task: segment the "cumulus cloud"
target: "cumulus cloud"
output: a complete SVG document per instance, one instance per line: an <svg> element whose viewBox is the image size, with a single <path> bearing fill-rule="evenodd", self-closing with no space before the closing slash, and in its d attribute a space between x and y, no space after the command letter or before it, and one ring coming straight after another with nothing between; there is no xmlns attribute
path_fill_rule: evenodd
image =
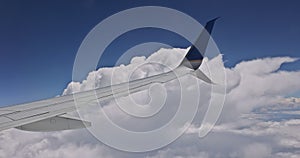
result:
<svg viewBox="0 0 300 158"><path fill-rule="evenodd" d="M122 65L110 68L101 68L96 71L90 72L85 80L80 83L78 82L71 82L64 91L63 94L64 95L81 91L84 91L100 87L104 87L112 84L116 84L129 81L127 80L133 80L149 76L168 71L175 68L179 65L181 61L184 57L184 55L187 50L185 49L173 48L175 49L167 49L163 48L158 51L154 53L147 58L143 56L136 57L132 58L129 65Z"/></svg>
<svg viewBox="0 0 300 158"><path fill-rule="evenodd" d="M242 61L234 67L225 69L227 77L227 92L226 101L220 118L213 131L203 138L198 139L198 130L209 100L209 95L205 94L200 96L202 100L195 120L185 134L173 143L161 149L144 153L129 153L116 150L109 147L99 142L85 129L72 131L68 131L44 133L25 132L14 129L4 131L0 133L0 157L20 157L24 158L47 157L69 158L84 157L101 157L105 158L116 157L147 157L151 158L174 157L180 158L185 157L209 158L220 157L228 158L253 157L261 158L268 157L300 157L300 121L298 112L300 109L300 98L286 96L286 94L291 94L300 90L300 84L298 81L300 77L300 71L284 71L279 68L283 63L294 62L298 59L287 57L276 57L274 58L266 58L247 61ZM81 82L71 82L64 91L63 95L109 85L113 82L114 84L145 77L158 73L165 72L176 67L180 62L187 49L162 49L147 57L136 57L132 59L129 65L122 65L112 68L102 68L96 71L90 72L86 79ZM175 114L177 107L173 104L178 101L178 86L175 81L165 85L166 89L172 98L166 101L166 108L162 113L163 117L152 118L149 122L143 122L143 120L133 120L115 108L115 101L105 102L105 107L112 119L125 128L137 130L147 130L161 126ZM148 96L146 92L132 95L136 99L142 99L138 102L143 102ZM210 88L205 84L199 81L198 85L203 89ZM185 80L189 83L190 78L186 76ZM207 61L207 64L213 65L212 61ZM191 82L191 87L198 83ZM136 128L136 124L142 125ZM204 67L200 68L205 71Z"/></svg>

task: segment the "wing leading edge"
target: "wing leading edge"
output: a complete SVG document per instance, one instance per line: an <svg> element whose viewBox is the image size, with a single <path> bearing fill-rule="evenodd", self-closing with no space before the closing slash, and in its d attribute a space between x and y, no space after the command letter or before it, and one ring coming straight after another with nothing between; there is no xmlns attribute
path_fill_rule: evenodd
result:
<svg viewBox="0 0 300 158"><path fill-rule="evenodd" d="M154 83L165 83L185 75L189 74L193 75L207 83L213 83L205 74L198 69L202 62L210 36L213 27L216 19L207 22L205 27L194 44L187 53L181 64L177 68L172 71L149 77L119 84L88 91L76 93L76 107L75 104L74 95L69 95L22 104L0 108L0 131L13 128L30 131L52 131L74 129L83 128L91 126L90 122L67 116L66 113L74 111L79 107L80 108L95 103L98 101L103 101L125 96L140 91L147 89Z"/></svg>

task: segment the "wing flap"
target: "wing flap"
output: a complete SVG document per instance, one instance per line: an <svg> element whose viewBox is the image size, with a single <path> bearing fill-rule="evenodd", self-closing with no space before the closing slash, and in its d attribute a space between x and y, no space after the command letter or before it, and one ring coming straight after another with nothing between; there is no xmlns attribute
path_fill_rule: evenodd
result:
<svg viewBox="0 0 300 158"><path fill-rule="evenodd" d="M65 130L74 129L85 128L91 126L91 123L89 122L67 116L54 116L56 117L49 118L35 122L28 124L23 125L15 128L28 131L30 131L44 132L55 131Z"/></svg>

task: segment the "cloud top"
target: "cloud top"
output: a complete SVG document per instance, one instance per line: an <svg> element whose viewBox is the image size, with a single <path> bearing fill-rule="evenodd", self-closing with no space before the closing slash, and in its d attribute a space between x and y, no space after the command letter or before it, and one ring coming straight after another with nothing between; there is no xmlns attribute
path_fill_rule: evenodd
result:
<svg viewBox="0 0 300 158"><path fill-rule="evenodd" d="M71 158L82 157L101 157L105 158L116 157L144 157L155 158L166 157L214 158L218 157L231 158L244 157L242 158L254 157L258 158L269 157L281 158L286 157L300 157L300 123L299 119L300 113L300 98L287 96L287 94L291 94L300 90L300 71L283 71L279 69L281 65L288 62L294 62L299 59L288 57L275 57L243 61L232 68L226 68L227 82L227 96L223 111L217 125L206 137L199 139L197 133L199 126L198 118L201 118L201 111L205 106L202 107L195 120L186 133L180 138L173 143L161 149L150 152L137 154L118 151L110 148L95 140L87 130L64 131L60 132L40 133L25 132L14 129L4 131L0 133L0 157L30 158L45 157ZM97 87L101 87L110 84L113 77L115 83L127 81L129 74L132 74L131 79L146 77L152 74L168 71L170 69L153 63L154 62L162 63L173 69L180 62L186 49L161 49L148 57L136 57L132 59L129 65L122 65L112 68L102 68L96 71L90 72L86 79L81 82L71 82L64 91L63 95L75 92L88 90ZM130 123L126 117L112 110L115 102L108 102L106 108L113 111L111 114L114 119L128 128L135 127L137 122ZM167 90L175 93L177 89L174 83L170 83L165 85ZM151 124L144 123L148 126L141 125L141 128L148 128L157 125L164 120L155 120L157 123ZM172 108L165 111L165 115L173 114ZM142 69L136 69L139 64L146 64ZM138 94L139 98L146 99L145 94ZM206 88L204 84L200 82L198 86ZM166 103L171 107L173 102L170 101ZM174 94L172 99L176 101L176 94ZM114 71L119 76L114 76Z"/></svg>

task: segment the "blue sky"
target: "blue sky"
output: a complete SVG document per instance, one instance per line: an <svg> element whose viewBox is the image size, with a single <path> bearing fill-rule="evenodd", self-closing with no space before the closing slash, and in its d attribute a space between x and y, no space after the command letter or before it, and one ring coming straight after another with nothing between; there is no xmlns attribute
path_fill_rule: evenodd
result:
<svg viewBox="0 0 300 158"><path fill-rule="evenodd" d="M87 33L97 24L106 17L123 10L138 6L155 5L173 8L188 14L203 24L207 21L218 16L222 17L217 23L214 30L213 37L223 54L226 61L226 66L230 67L243 60L274 56L283 56L300 57L300 28L300 13L299 8L300 2L296 1L285 2L277 0L265 1L180 1L161 2L157 1L120 1L85 1L81 0L65 1L7 1L0 1L0 50L1 54L0 63L0 71L1 75L0 82L0 105L9 105L52 97L60 94L72 78L72 68L77 50ZM122 53L132 45L148 41L163 41L178 47L185 47L189 46L183 39L171 33L155 30L141 31L137 30L125 36L130 39L119 43L117 47L113 47L105 53L106 61L100 61L99 66L111 66ZM282 69L293 70L299 70L300 66L299 62L283 65Z"/></svg>

